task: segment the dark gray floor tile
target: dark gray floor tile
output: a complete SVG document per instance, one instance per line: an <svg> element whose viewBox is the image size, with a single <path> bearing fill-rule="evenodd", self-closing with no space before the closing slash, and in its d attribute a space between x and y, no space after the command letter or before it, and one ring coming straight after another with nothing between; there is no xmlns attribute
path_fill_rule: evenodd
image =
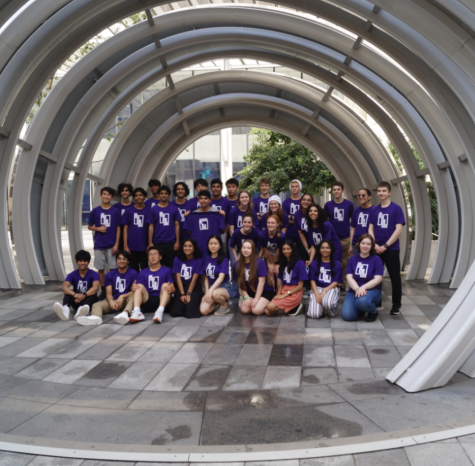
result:
<svg viewBox="0 0 475 466"><path fill-rule="evenodd" d="M17 373L28 366L32 364L37 360L33 358L16 358L12 357L14 358L9 358L0 362L0 374L9 375L13 375Z"/></svg>
<svg viewBox="0 0 475 466"><path fill-rule="evenodd" d="M280 345L274 344L272 350L268 363L268 365L273 366L301 366L303 359L303 353L304 345Z"/></svg>
<svg viewBox="0 0 475 466"><path fill-rule="evenodd" d="M10 357L15 356L37 345L46 339L31 338L27 337L16 341L0 349L0 356L6 356Z"/></svg>
<svg viewBox="0 0 475 466"><path fill-rule="evenodd" d="M231 371L224 385L223 390L227 391L246 390L256 390L260 389L267 369L265 366L234 366Z"/></svg>
<svg viewBox="0 0 475 466"><path fill-rule="evenodd" d="M150 410L163 411L203 411L205 406L206 398L206 393L202 392L144 392L146 391L140 393L128 407L131 410L141 410L146 411Z"/></svg>
<svg viewBox="0 0 475 466"><path fill-rule="evenodd" d="M230 373L232 366L210 365L201 365L190 379L184 390L187 391L204 391L221 390Z"/></svg>
<svg viewBox="0 0 475 466"><path fill-rule="evenodd" d="M148 384L166 364L165 362L133 362L131 366L110 384L108 388L124 389L137 390L141 390L147 386Z"/></svg>
<svg viewBox="0 0 475 466"><path fill-rule="evenodd" d="M359 346L363 345L363 341L359 331L355 329L354 330L350 329L332 329L333 336L335 345L340 345Z"/></svg>
<svg viewBox="0 0 475 466"><path fill-rule="evenodd" d="M394 367L401 359L401 357L395 346L372 346L367 348L367 353L370 360L371 366L374 368L381 368Z"/></svg>
<svg viewBox="0 0 475 466"><path fill-rule="evenodd" d="M359 381L347 383L342 383L329 385L329 387L341 396L344 400L351 402L358 400L370 399L383 397L386 399L395 395L400 395L405 393L405 391L396 385L384 379L371 379L369 380Z"/></svg>
<svg viewBox="0 0 475 466"><path fill-rule="evenodd" d="M103 360L109 357L113 353L126 343L125 341L102 340L81 354L77 356L77 359L94 360Z"/></svg>
<svg viewBox="0 0 475 466"><path fill-rule="evenodd" d="M138 390L123 390L95 387L80 387L74 386L75 390L73 393L59 401L58 404L71 406L104 409L109 409L122 410L126 409L141 392Z"/></svg>
<svg viewBox="0 0 475 466"><path fill-rule="evenodd" d="M75 339L80 337L86 334L91 331L95 327L87 326L82 326L76 323L76 325L74 325L67 329L51 337L51 338L66 339Z"/></svg>
<svg viewBox="0 0 475 466"><path fill-rule="evenodd" d="M247 365L258 366L256 365L264 366L268 365L270 355L274 345L268 344L257 345L253 344L245 344L242 348L238 357L235 362L235 365Z"/></svg>
<svg viewBox="0 0 475 466"><path fill-rule="evenodd" d="M34 459L34 455L29 455L4 451L0 451L0 464L3 466L25 466L29 463Z"/></svg>
<svg viewBox="0 0 475 466"><path fill-rule="evenodd" d="M218 391L208 393L205 409L211 411L220 411L224 417L228 411L239 411L244 409L249 410L268 410L277 408L277 405L272 398L269 391L261 390L250 390L248 391L228 391L222 392Z"/></svg>
<svg viewBox="0 0 475 466"><path fill-rule="evenodd" d="M228 327L238 327L249 328L253 327L253 326L256 321L257 317L252 315L244 315L239 312L236 312L228 324Z"/></svg>
<svg viewBox="0 0 475 466"><path fill-rule="evenodd" d="M217 341L218 344L235 345L242 345L246 341L247 337L251 330L251 327L227 327L220 335Z"/></svg>
<svg viewBox="0 0 475 466"><path fill-rule="evenodd" d="M344 368L337 368L338 376L340 383L345 382L350 382L369 379L374 378L374 374L371 368L350 368L346 367Z"/></svg>
<svg viewBox="0 0 475 466"><path fill-rule="evenodd" d="M309 328L331 328L331 322L330 318L328 318L322 317L324 318L317 319L313 319L307 318L306 323L306 327Z"/></svg>
<svg viewBox="0 0 475 466"><path fill-rule="evenodd" d="M16 399L0 397L0 433L8 433L13 429L28 420L35 417L39 413L49 407L51 405L48 404Z"/></svg>
<svg viewBox="0 0 475 466"><path fill-rule="evenodd" d="M45 382L37 380L33 380L16 387L15 387L8 391L2 393L2 396L23 400L34 401L34 402L52 404L57 402L77 390L77 387L68 385Z"/></svg>
<svg viewBox="0 0 475 466"><path fill-rule="evenodd" d="M215 343L202 362L204 364L231 365L233 365L238 357L243 345L232 345Z"/></svg>
<svg viewBox="0 0 475 466"><path fill-rule="evenodd" d="M302 374L301 385L302 387L323 384L338 383L338 376L337 371L333 368L311 367L302 368Z"/></svg>
<svg viewBox="0 0 475 466"><path fill-rule="evenodd" d="M326 405L336 403L342 403L346 401L343 398L323 384L322 386L316 386L296 388L288 388L273 390L270 391L272 398L279 408L285 408L318 405Z"/></svg>
<svg viewBox="0 0 475 466"><path fill-rule="evenodd" d="M215 343L224 330L224 327L210 326L201 326L192 336L188 341L193 342L211 343Z"/></svg>
<svg viewBox="0 0 475 466"><path fill-rule="evenodd" d="M29 379L41 380L62 366L69 362L68 360L56 359L49 359L45 358L37 361L16 374L17 377L23 377ZM27 358L17 358L20 359L29 359Z"/></svg>
<svg viewBox="0 0 475 466"><path fill-rule="evenodd" d="M392 449L394 450L380 451L367 453L363 453L354 455L355 462L355 466L382 466L380 465L389 466L410 466L409 462L404 449Z"/></svg>
<svg viewBox="0 0 475 466"><path fill-rule="evenodd" d="M75 382L76 385L96 387L105 387L112 383L113 381L123 373L131 366L132 362L122 361L103 361L97 365Z"/></svg>
<svg viewBox="0 0 475 466"><path fill-rule="evenodd" d="M245 344L257 344L261 345L266 344L273 344L277 334L277 327L254 327L248 335Z"/></svg>
<svg viewBox="0 0 475 466"><path fill-rule="evenodd" d="M410 329L411 327L403 317L404 316L397 316L381 315L381 312L380 315L380 319L383 325L386 329ZM403 310L402 308L402 312L403 314Z"/></svg>
<svg viewBox="0 0 475 466"><path fill-rule="evenodd" d="M28 381L24 379L19 377L7 375L0 374L0 393L2 394L7 391L13 388L14 387L18 386L27 382Z"/></svg>

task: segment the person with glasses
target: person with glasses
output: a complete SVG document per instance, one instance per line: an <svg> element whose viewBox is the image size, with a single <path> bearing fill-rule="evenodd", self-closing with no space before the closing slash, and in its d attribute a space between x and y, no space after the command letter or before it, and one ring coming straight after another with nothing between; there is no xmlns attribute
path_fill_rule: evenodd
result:
<svg viewBox="0 0 475 466"><path fill-rule="evenodd" d="M370 215L374 207L371 203L371 190L368 188L361 188L358 192L357 196L360 203L360 206L355 209L351 223L350 240L350 244L348 251L349 256L358 254L355 247L362 235L368 233L369 229L369 221Z"/></svg>

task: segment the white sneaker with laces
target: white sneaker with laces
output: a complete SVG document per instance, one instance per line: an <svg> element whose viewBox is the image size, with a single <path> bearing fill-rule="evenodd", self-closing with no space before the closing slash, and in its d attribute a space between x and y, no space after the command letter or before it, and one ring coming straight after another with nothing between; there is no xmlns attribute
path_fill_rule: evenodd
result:
<svg viewBox="0 0 475 466"><path fill-rule="evenodd" d="M133 310L129 320L132 323L134 323L145 320L145 318L143 314L140 310Z"/></svg>
<svg viewBox="0 0 475 466"><path fill-rule="evenodd" d="M89 305L81 305L83 306L79 306L75 315L74 318L77 321L79 317L88 315L90 309Z"/></svg>
<svg viewBox="0 0 475 466"><path fill-rule="evenodd" d="M129 323L129 316L127 312L125 311L122 312L113 317L114 322L121 325L125 325L125 324Z"/></svg>
<svg viewBox="0 0 475 466"><path fill-rule="evenodd" d="M161 323L163 318L163 315L164 311L162 310L157 310L155 313L154 318L153 320L158 323Z"/></svg>
<svg viewBox="0 0 475 466"><path fill-rule="evenodd" d="M59 302L55 303L53 307L55 312L62 321L68 321L69 319L70 314L70 310L68 306L64 305L64 306L63 306Z"/></svg>
<svg viewBox="0 0 475 466"><path fill-rule="evenodd" d="M79 316L76 320L79 325L86 326L96 326L102 324L102 320L100 317L96 316Z"/></svg>

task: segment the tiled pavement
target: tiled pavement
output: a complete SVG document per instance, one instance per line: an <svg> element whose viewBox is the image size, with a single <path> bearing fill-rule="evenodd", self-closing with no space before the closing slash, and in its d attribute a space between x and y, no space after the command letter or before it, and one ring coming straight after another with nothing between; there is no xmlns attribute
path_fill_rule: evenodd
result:
<svg viewBox="0 0 475 466"><path fill-rule="evenodd" d="M44 287L28 287L22 292L0 293L0 433L64 440L157 445L214 445L287 442L354 436L416 427L465 418L475 414L474 382L458 373L447 387L417 394L409 394L384 379L389 370L404 356L442 310L454 290L418 282L404 283L403 316L389 316L390 301L383 295L384 309L375 323L345 323L341 318L312 320L302 315L295 317L279 316L275 318L244 316L234 310L231 315L190 320L166 316L163 325L152 324L151 319L134 325L118 326L109 317L100 327L81 327L73 321L59 322L52 309L53 302L60 298L60 283L52 283ZM312 460L312 465L325 464L322 460ZM386 292L389 285L385 280L383 287Z"/></svg>

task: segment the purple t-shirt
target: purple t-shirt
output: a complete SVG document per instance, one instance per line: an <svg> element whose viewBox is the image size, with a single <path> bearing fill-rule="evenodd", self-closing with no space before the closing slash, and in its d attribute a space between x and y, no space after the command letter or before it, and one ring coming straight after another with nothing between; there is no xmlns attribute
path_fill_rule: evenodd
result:
<svg viewBox="0 0 475 466"><path fill-rule="evenodd" d="M299 212L300 208L301 199L295 200L289 198L284 200L282 205L282 209L290 216L295 216ZM290 224L286 232L287 238L298 239L299 237L298 231L299 229L295 221L294 224Z"/></svg>
<svg viewBox="0 0 475 466"><path fill-rule="evenodd" d="M195 240L204 255L208 255L208 240L211 235L220 235L226 230L226 224L222 215L215 211L209 211L205 212L193 211L186 218L186 230L190 233L191 238Z"/></svg>
<svg viewBox="0 0 475 466"><path fill-rule="evenodd" d="M144 203L149 207L151 208L157 205L160 201L160 199L154 199L153 197L149 197L151 198L146 199Z"/></svg>
<svg viewBox="0 0 475 466"><path fill-rule="evenodd" d="M133 208L127 209L123 217L123 224L128 226L127 245L131 251L146 251L148 244L148 237L149 225L147 221L150 210L150 207L146 206L144 208L140 209L134 206Z"/></svg>
<svg viewBox="0 0 475 466"><path fill-rule="evenodd" d="M361 235L368 233L369 227L370 214L374 209L374 205L364 209L360 206L355 209L353 216L352 215L351 227L355 229L352 240L352 244L356 245Z"/></svg>
<svg viewBox="0 0 475 466"><path fill-rule="evenodd" d="M103 250L112 248L116 244L117 228L121 223L121 214L119 210L114 208L104 209L100 206L98 206L91 210L88 224L95 227L106 226L108 230L104 233L94 231L94 249Z"/></svg>
<svg viewBox="0 0 475 466"><path fill-rule="evenodd" d="M334 261L333 273L331 269L331 264L321 261L319 267L319 260L317 259L312 262L309 271L309 276L310 280L315 281L317 286L321 288L326 288L332 283L343 283L343 271L340 262Z"/></svg>
<svg viewBox="0 0 475 466"><path fill-rule="evenodd" d="M259 233L258 244L258 248L267 248L271 254L276 254L281 247L286 238L284 234L280 232L280 239L276 234L272 239L269 235L268 230L264 230Z"/></svg>
<svg viewBox="0 0 475 466"><path fill-rule="evenodd" d="M283 212L283 223L281 227L281 229L284 228L288 228L289 226L289 221L288 214L285 212ZM261 226L261 229L267 229L267 218L269 215L269 213L267 213L263 215L260 222Z"/></svg>
<svg viewBox="0 0 475 466"><path fill-rule="evenodd" d="M180 214L181 218L180 223L180 240L183 244L184 239L188 238L188 234L185 229L185 216L184 216L187 211L191 211L196 210L194 200L187 200L182 204L178 204L174 199L170 204L174 205L178 210Z"/></svg>
<svg viewBox="0 0 475 466"><path fill-rule="evenodd" d="M230 210L232 209L232 207L229 203L229 202L226 197L222 197L218 200L215 200L211 199L210 206L212 207L216 207L218 211L219 210L223 210L225 213L225 222L226 220Z"/></svg>
<svg viewBox="0 0 475 466"><path fill-rule="evenodd" d="M230 240L230 247L236 247L238 253L241 249L242 243L246 240L252 240L257 248L258 244L259 231L257 228L253 227L250 233L246 235L242 233L240 228L236 229L233 234Z"/></svg>
<svg viewBox="0 0 475 466"><path fill-rule="evenodd" d="M298 285L300 281L305 281L309 279L306 269L305 263L301 260L298 260L293 267L292 271L288 272L288 267L285 267L283 274L279 271L278 277L282 282L284 286L286 285L290 285L294 286Z"/></svg>
<svg viewBox="0 0 475 466"><path fill-rule="evenodd" d="M181 222L181 215L177 208L171 204L166 207L161 207L158 205L154 206L150 211L147 218L147 223L154 225L153 244L172 243L176 242L176 237L175 222Z"/></svg>
<svg viewBox="0 0 475 466"><path fill-rule="evenodd" d="M254 284L257 292L258 278L263 277L267 277L267 268L265 262L261 259L257 257L257 278ZM250 287L248 282L249 278L249 272L250 264L246 264L245 278L246 288L248 293L254 295L255 292ZM265 279L263 291L273 291L273 289L267 282ZM238 262L236 262L233 267L233 279L237 281L237 275L236 273Z"/></svg>
<svg viewBox="0 0 475 466"><path fill-rule="evenodd" d="M393 202L391 202L385 209L381 205L375 206L371 213L369 223L374 225L374 233L376 244L381 246L387 242L394 232L397 224L405 225L405 218L401 207ZM389 250L395 250L399 251L399 237L389 248Z"/></svg>
<svg viewBox="0 0 475 466"><path fill-rule="evenodd" d="M233 200L228 199L230 198L226 198L230 207L230 209L235 208L237 204L238 198L237 198Z"/></svg>
<svg viewBox="0 0 475 466"><path fill-rule="evenodd" d="M328 216L329 221L335 230L339 239L347 239L350 235L350 225L354 210L354 205L350 200L343 199L343 201L339 204L333 200L329 201L325 204L324 209Z"/></svg>
<svg viewBox="0 0 475 466"><path fill-rule="evenodd" d="M175 256L172 269L172 273L179 273L182 280L187 281L191 281L194 274L203 275L204 271L204 262L202 258L194 258L189 260L183 261L176 257Z"/></svg>
<svg viewBox="0 0 475 466"><path fill-rule="evenodd" d="M123 222L124 216L127 210L134 206L135 203L133 202L130 204L126 206L122 204L120 202L116 203L111 206L119 210L121 214L121 220L123 224Z"/></svg>
<svg viewBox="0 0 475 466"><path fill-rule="evenodd" d="M383 276L384 270L384 266L380 257L376 255L371 255L366 258L363 258L359 255L350 257L348 263L346 273L352 275L354 279L357 283L359 287L372 280L376 275ZM374 288L381 290L381 284Z"/></svg>
<svg viewBox="0 0 475 466"><path fill-rule="evenodd" d="M306 233L308 245L316 247L324 240L328 240L331 241L334 247L334 258L340 262L342 261L342 251L343 253L341 242L331 224L327 221L325 221L322 227L313 228L311 225L308 225L308 229Z"/></svg>
<svg viewBox="0 0 475 466"><path fill-rule="evenodd" d="M228 225L232 225L237 229L242 227L242 221L243 217L248 214L246 212L242 212L238 207L234 207L236 208L231 209L228 216L227 223ZM254 226L257 227L259 226L259 222L257 214L253 211L254 222Z"/></svg>
<svg viewBox="0 0 475 466"><path fill-rule="evenodd" d="M223 258L222 262L218 265L217 261L217 257L213 258L210 256L206 256L205 263L205 268L206 276L208 277L208 281L209 287L213 286L213 285L218 278L220 273L224 273L225 275L222 284L229 282L229 261L227 258Z"/></svg>
<svg viewBox="0 0 475 466"><path fill-rule="evenodd" d="M296 214L294 219L296 226L297 230L303 231L305 235L308 230L308 227L306 218L302 211L300 209Z"/></svg>
<svg viewBox="0 0 475 466"><path fill-rule="evenodd" d="M129 293L131 290L131 288L137 278L138 272L130 268L128 268L124 274L119 273L118 268L117 268L107 273L105 277L105 286L112 286L112 291L113 299L116 300L121 295Z"/></svg>
<svg viewBox="0 0 475 466"><path fill-rule="evenodd" d="M253 206L256 213L264 214L268 212L270 195L268 198L262 198L261 196L257 196L259 197L253 198Z"/></svg>
<svg viewBox="0 0 475 466"><path fill-rule="evenodd" d="M153 271L149 268L141 270L136 279L136 283L141 284L146 288L150 296L160 296L161 288L164 283L174 283L175 281L171 269L165 266L161 266L157 271Z"/></svg>
<svg viewBox="0 0 475 466"><path fill-rule="evenodd" d="M80 293L85 294L88 290L92 288L94 281L100 281L99 276L97 272L87 268L87 271L84 277L81 277L79 270L76 270L67 275L65 281L70 283L73 287L73 291L76 293Z"/></svg>

